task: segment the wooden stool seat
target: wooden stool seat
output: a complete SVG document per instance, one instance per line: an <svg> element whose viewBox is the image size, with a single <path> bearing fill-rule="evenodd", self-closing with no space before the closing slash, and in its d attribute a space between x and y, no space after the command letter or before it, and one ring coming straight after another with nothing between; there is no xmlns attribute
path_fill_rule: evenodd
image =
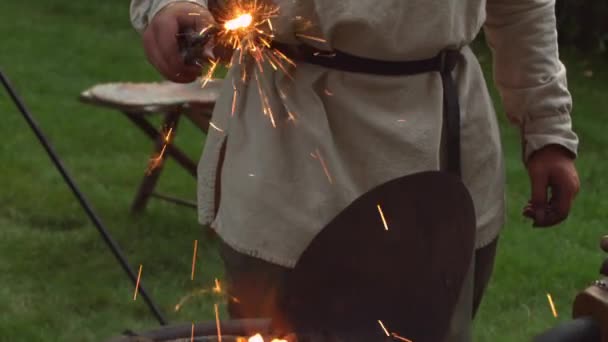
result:
<svg viewBox="0 0 608 342"><path fill-rule="evenodd" d="M86 90L81 93L81 99L103 106L115 108L121 110L126 110L133 109L138 111L151 112L165 112L174 109L182 109L184 105L191 104L213 105L218 97L222 81L220 80L211 80L203 89L198 82L187 84L182 84L169 82L147 83L109 83L96 85Z"/></svg>
<svg viewBox="0 0 608 342"><path fill-rule="evenodd" d="M144 132L151 139L156 142L152 156L157 156L164 147L164 138L161 132L148 120L150 115L163 115L163 127L172 127L174 137L180 117L184 115L207 135L211 115L222 84L222 80L210 80L203 89L199 82L184 84L168 82L144 83L109 83L96 85L82 92L79 98L82 102L119 111ZM196 208L195 202L156 193L154 189L162 170L162 163L144 176L131 208L133 214L142 211L145 207L150 197L153 197ZM166 147L165 155L172 158L196 179L197 163L174 144L170 144Z"/></svg>

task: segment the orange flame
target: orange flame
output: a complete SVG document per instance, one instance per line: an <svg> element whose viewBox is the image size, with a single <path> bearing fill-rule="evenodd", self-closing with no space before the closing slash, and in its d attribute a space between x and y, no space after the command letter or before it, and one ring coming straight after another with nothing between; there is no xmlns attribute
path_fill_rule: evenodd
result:
<svg viewBox="0 0 608 342"><path fill-rule="evenodd" d="M259 333L249 337L248 342L264 342L264 338ZM287 342L287 340L282 339L278 339L274 338L276 339L271 340L271 342Z"/></svg>
<svg viewBox="0 0 608 342"><path fill-rule="evenodd" d="M250 337L248 340L248 342L264 342L264 340L262 336L259 333L255 335Z"/></svg>

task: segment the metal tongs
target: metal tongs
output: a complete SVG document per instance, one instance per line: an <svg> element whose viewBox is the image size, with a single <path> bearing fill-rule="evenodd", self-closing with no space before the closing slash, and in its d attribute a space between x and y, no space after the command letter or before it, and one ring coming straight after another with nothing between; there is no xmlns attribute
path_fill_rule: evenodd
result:
<svg viewBox="0 0 608 342"><path fill-rule="evenodd" d="M177 34L180 53L186 65L202 65L208 58L215 59L213 52L213 48L215 47L215 37L220 31L218 27L213 26L201 32L198 32L190 28Z"/></svg>

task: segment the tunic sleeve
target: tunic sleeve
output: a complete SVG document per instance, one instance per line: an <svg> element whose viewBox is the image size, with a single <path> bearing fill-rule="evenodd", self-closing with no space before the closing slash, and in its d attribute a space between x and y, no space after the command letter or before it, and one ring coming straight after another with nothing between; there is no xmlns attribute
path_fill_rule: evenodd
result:
<svg viewBox="0 0 608 342"><path fill-rule="evenodd" d="M190 2L205 7L207 6L207 0L131 0L130 9L130 17L132 25L139 33L143 33L151 19L162 9L172 4L180 2Z"/></svg>
<svg viewBox="0 0 608 342"><path fill-rule="evenodd" d="M487 17L484 29L488 43L493 53L495 82L500 93L509 120L520 128L522 133L522 145L524 162L528 159L533 152L549 144L559 144L577 156L578 136L573 132L570 113L572 108L572 99L567 87L566 69L559 58L555 12L555 0L488 0L486 9Z"/></svg>

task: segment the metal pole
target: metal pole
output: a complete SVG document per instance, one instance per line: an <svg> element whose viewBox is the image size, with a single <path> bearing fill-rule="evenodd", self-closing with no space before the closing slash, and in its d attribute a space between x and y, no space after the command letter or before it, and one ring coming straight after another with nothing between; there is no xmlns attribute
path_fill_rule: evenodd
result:
<svg viewBox="0 0 608 342"><path fill-rule="evenodd" d="M136 274L130 266L126 258L118 246L93 210L91 206L76 185L66 170L58 156L27 109L2 71L0 69L0 80L8 92L13 101L26 120L51 159L74 194L89 217L116 258L135 286L137 283L137 278ZM138 292L140 293L151 310L161 325L166 325L167 321L162 314L145 289L140 279Z"/></svg>

